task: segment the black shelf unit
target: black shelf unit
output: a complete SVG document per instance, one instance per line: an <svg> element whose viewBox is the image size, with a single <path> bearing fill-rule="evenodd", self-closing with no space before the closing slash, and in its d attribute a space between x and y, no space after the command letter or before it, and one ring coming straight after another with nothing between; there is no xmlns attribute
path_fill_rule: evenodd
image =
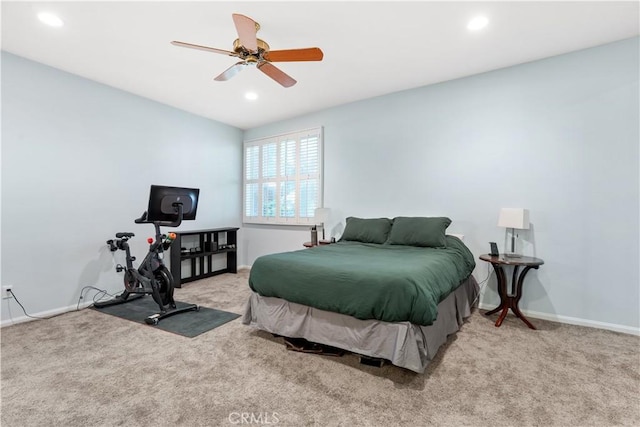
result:
<svg viewBox="0 0 640 427"><path fill-rule="evenodd" d="M176 231L176 240L171 244L170 257L170 269L174 279L174 286L180 288L181 284L225 273L237 273L237 231L239 228L232 227L222 228L181 231ZM183 238L187 236L197 236L197 247L201 249L195 253L182 253ZM214 269L212 263L214 256L226 254L226 268ZM190 260L190 276L182 278L182 260ZM233 245L233 248L228 248L218 249L220 242L225 242L226 245ZM209 250L213 247L216 250Z"/></svg>

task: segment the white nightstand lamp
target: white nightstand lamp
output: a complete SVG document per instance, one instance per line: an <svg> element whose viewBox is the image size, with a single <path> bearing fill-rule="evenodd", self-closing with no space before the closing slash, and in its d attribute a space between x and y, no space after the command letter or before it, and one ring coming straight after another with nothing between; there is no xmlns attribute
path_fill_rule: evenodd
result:
<svg viewBox="0 0 640 427"><path fill-rule="evenodd" d="M505 253L505 256L510 257L521 257L522 255L515 252L515 240L516 238L515 229L529 229L529 212L527 209L517 208L502 208L499 215L498 226L507 228L511 228L511 253Z"/></svg>

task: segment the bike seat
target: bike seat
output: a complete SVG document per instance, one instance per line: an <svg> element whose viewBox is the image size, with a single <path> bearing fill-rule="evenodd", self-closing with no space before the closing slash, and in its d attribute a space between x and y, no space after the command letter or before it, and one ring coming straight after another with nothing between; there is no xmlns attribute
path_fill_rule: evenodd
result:
<svg viewBox="0 0 640 427"><path fill-rule="evenodd" d="M130 238L135 236L135 234L130 232L119 232L114 235L118 238Z"/></svg>

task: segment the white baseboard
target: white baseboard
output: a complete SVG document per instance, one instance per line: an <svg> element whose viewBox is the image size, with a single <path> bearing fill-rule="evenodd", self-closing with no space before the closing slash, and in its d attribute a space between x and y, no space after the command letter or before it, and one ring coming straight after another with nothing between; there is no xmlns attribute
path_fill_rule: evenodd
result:
<svg viewBox="0 0 640 427"><path fill-rule="evenodd" d="M640 328L622 325L608 323L571 317L528 310L520 310L527 317L528 317L551 321L562 323L608 330L639 336L640 336ZM485 310L490 310L496 308L495 304L488 305L480 302L479 308Z"/></svg>
<svg viewBox="0 0 640 427"><path fill-rule="evenodd" d="M640 336L640 328L577 318L528 310L521 310L524 315L528 317L568 324L583 326L614 331L632 335ZM78 305L74 305L38 313L32 315L39 318L45 318L69 312L78 310ZM41 319L36 319L22 315L21 316L0 321L0 328L26 322ZM488 305L483 303L479 303L479 308L485 310L490 310L496 307L494 304ZM79 305L79 309L83 309L93 304L93 301L86 301ZM250 268L250 266L241 266L237 269ZM8 302L10 300L2 300Z"/></svg>
<svg viewBox="0 0 640 427"><path fill-rule="evenodd" d="M86 301L78 305L74 305L32 314L29 315L33 316L32 318L25 315L17 304L15 310L17 310L22 314L18 317L14 317L0 321L0 328L26 322L37 320L45 320L43 319L36 319L35 317L40 318L47 318L61 314L86 308L93 304L93 301ZM2 300L10 303L11 298Z"/></svg>

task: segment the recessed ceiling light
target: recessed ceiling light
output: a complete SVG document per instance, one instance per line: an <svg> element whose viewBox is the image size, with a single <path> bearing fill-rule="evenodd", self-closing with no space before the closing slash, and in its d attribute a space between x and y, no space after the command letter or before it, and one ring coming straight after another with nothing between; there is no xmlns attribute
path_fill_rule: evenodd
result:
<svg viewBox="0 0 640 427"><path fill-rule="evenodd" d="M245 94L245 98L249 100L256 100L258 97L257 93L253 92L248 92Z"/></svg>
<svg viewBox="0 0 640 427"><path fill-rule="evenodd" d="M44 23L53 27L60 27L64 25L63 21L56 15L48 12L42 12L38 14L38 16L39 20Z"/></svg>
<svg viewBox="0 0 640 427"><path fill-rule="evenodd" d="M472 19L469 22L467 26L468 30L474 31L482 29L487 26L488 22L488 19L484 16L477 16Z"/></svg>

